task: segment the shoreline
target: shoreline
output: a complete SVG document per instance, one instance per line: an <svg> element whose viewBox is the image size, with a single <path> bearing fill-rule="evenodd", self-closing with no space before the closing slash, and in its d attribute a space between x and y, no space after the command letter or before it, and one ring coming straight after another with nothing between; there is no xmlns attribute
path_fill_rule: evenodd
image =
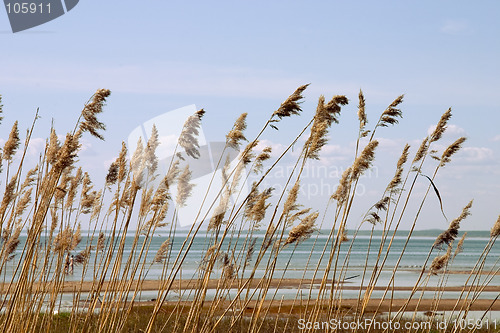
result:
<svg viewBox="0 0 500 333"><path fill-rule="evenodd" d="M321 279L310 280L310 279L273 279L267 282L270 288L292 289L305 288L310 288L314 289L321 284ZM74 292L88 292L92 290L95 283L94 281L63 281L61 291L65 293ZM134 291L138 289L145 291L153 291L161 289L162 285L165 281L155 280L143 280L139 286L139 281L135 280L131 284L130 291ZM196 289L201 281L196 279L185 279L183 280L174 280L171 290L191 290ZM469 285L463 286L450 286L438 287L430 286L417 288L416 291L446 291L455 292L478 287ZM375 286L372 290L377 291L413 291L413 286L395 286L389 288L385 286ZM363 286L355 285L348 281L337 283L338 289L347 290L355 290L366 289L367 286ZM35 281L32 288L36 291L50 291L54 285L51 281L43 285ZM222 288L220 281L216 279L210 279L207 285L207 289L211 289ZM500 285L488 285L483 287L482 292L500 292ZM123 289L112 286L109 281L105 281L102 286L101 290L123 291ZM0 294L4 294L10 286L11 291L17 284L0 283ZM237 289L247 281L247 279L234 281L230 286L231 289ZM256 288L261 283L261 279L254 279L249 284L250 288ZM331 286L332 282L330 279L325 285ZM225 288L229 287L226 284Z"/></svg>
<svg viewBox="0 0 500 333"><path fill-rule="evenodd" d="M457 305L457 301L453 299L441 299L436 306L435 300L429 299L412 299L406 307L405 312L429 312L454 311L458 314L461 309L466 309L467 301L461 300ZM270 314L280 314L303 315L311 311L315 304L313 300L307 306L304 301L298 300L264 300L261 310L266 311ZM381 303L381 299L370 299L364 311L365 314L371 314L384 315L390 312L396 314L405 304L408 299L384 299ZM471 306L469 311L500 311L500 299L477 299ZM336 301L338 311L346 313L355 313L359 305L358 299L342 299L339 305ZM181 313L188 312L192 302L178 301L169 301L163 303L162 307L166 310L175 310L180 308ZM245 308L244 314L252 314L260 301L253 300L249 302ZM134 302L135 306L151 307L155 305L155 301L144 301L140 302ZM226 313L241 311L238 302ZM207 310L211 307L213 301L206 301L202 311ZM230 302L226 301L222 304L218 304L225 308L230 306ZM321 307L328 307L327 301L322 303Z"/></svg>

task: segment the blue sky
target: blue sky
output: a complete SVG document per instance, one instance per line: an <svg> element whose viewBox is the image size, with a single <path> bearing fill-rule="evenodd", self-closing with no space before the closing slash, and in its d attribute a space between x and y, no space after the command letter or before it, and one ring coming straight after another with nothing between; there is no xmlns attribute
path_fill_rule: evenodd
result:
<svg viewBox="0 0 500 333"><path fill-rule="evenodd" d="M0 138L5 139L13 121L18 118L22 128L28 128L36 108L40 107L41 116L35 136L41 140L46 136L53 117L59 133L71 129L83 104L97 88L107 87L113 91L102 119L108 127L104 144L88 137L80 161L98 181L130 132L138 125L165 112L191 104L205 108L204 131L209 140L219 141L241 112L249 112L248 138L257 132L265 119L299 84L310 83L302 117L289 120L279 133L271 133L265 138L279 150L313 113L319 95L345 94L352 101L343 111L340 124L334 127L330 144L321 162L339 168L349 165L356 133L356 98L360 88L364 90L370 121L374 123L380 112L398 95L405 93L404 116L399 125L379 132L382 144L376 164L379 174L365 180L366 194L360 199L359 214L376 199L393 172L393 166L405 141L417 145L448 107L453 109L452 126L444 144L464 135L468 137L466 147L436 180L442 193L446 211L450 217L457 216L469 199L475 199L471 218L463 224L463 229L489 229L499 215L500 189L500 104L498 96L500 89L500 25L498 18L500 3L488 0L473 4L466 1L386 1L312 2L294 1L253 2L151 1L82 1L71 11L58 19L27 31L12 35L5 11L0 9L0 93L3 97L5 118L0 128ZM446 225L439 217L438 205L430 200L417 227L421 229ZM312 205L319 200L305 200Z"/></svg>

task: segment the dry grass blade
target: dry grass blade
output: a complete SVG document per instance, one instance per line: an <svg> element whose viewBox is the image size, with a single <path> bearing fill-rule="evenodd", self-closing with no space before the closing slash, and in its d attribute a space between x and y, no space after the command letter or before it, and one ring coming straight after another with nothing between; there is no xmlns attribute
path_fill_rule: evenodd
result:
<svg viewBox="0 0 500 333"><path fill-rule="evenodd" d="M430 181L430 185L431 184L436 195L437 196L440 203L440 205L441 211L446 220L448 220L444 212L442 199L438 189L431 178L426 175L422 174L419 174L422 176L426 178Z"/></svg>

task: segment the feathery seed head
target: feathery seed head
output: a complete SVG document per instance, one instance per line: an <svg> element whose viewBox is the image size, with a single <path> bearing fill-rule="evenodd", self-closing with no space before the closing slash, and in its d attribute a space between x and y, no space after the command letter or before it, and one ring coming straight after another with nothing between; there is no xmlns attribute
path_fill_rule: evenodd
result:
<svg viewBox="0 0 500 333"><path fill-rule="evenodd" d="M461 137L454 142L449 146L447 148L443 153L440 160L440 166L442 167L444 166L451 161L451 156L453 155L461 149L462 145L466 140L466 138L465 137Z"/></svg>
<svg viewBox="0 0 500 333"><path fill-rule="evenodd" d="M186 166L183 171L179 177L178 182L177 192L176 203L181 207L185 206L186 202L186 201L191 194L193 188L196 185L189 183L191 179L191 171L189 170L189 166Z"/></svg>
<svg viewBox="0 0 500 333"><path fill-rule="evenodd" d="M373 161L375 157L375 150L378 145L378 140L373 140L368 143L359 156L358 156L353 164L352 169L351 179L356 179L361 176L364 172L370 168Z"/></svg>
<svg viewBox="0 0 500 333"><path fill-rule="evenodd" d="M472 200L464 207L460 216L451 221L447 230L443 231L437 238L433 245L433 247L439 248L444 244L450 245L453 240L457 237L460 226L460 222L462 221L470 215L470 210L474 201Z"/></svg>
<svg viewBox="0 0 500 333"><path fill-rule="evenodd" d="M358 117L360 125L360 130L364 129L367 123L367 116L365 110L365 101L363 93L361 89L360 90L358 97L359 101L358 108Z"/></svg>
<svg viewBox="0 0 500 333"><path fill-rule="evenodd" d="M298 115L302 110L300 106L303 98L302 93L307 88L309 84L298 87L294 92L294 93L287 98L273 114L273 118L275 116L281 119L285 117L289 117L293 115Z"/></svg>
<svg viewBox="0 0 500 333"><path fill-rule="evenodd" d="M292 244L296 242L300 243L310 237L312 233L316 230L315 222L320 213L314 212L307 216L296 226L290 230L288 237L285 241L284 245Z"/></svg>
<svg viewBox="0 0 500 333"><path fill-rule="evenodd" d="M447 124L452 115L451 112L451 108L449 108L441 117L435 129L431 135L430 136L430 143L437 141L441 138L447 127Z"/></svg>
<svg viewBox="0 0 500 333"><path fill-rule="evenodd" d="M197 136L199 135L199 130L201 126L201 120L205 112L202 108L194 114L188 118L184 124L183 128L178 140L179 145L184 149L187 155L191 157L196 159L200 157L199 148L199 144Z"/></svg>
<svg viewBox="0 0 500 333"><path fill-rule="evenodd" d="M349 189L349 185L351 180L352 167L348 167L343 173L340 180L339 179L339 184L334 194L332 194L331 199L332 199L336 200L339 204L343 203L346 199L348 194Z"/></svg>
<svg viewBox="0 0 500 333"><path fill-rule="evenodd" d="M8 138L4 145L3 152L3 159L7 161L12 161L14 155L19 147L20 143L19 133L18 128L18 121L15 121Z"/></svg>
<svg viewBox="0 0 500 333"><path fill-rule="evenodd" d="M244 140L246 141L247 140L244 135L243 132L247 127L246 121L247 113L242 113L238 118L234 124L233 128L231 130L226 136L226 141L228 146L235 149L239 149L240 141Z"/></svg>
<svg viewBox="0 0 500 333"><path fill-rule="evenodd" d="M83 132L89 132L93 136L102 140L104 140L103 136L97 131L106 129L105 125L97 120L97 114L101 113L107 97L111 94L110 90L106 89L98 89L96 93L93 96L92 100L87 104L85 106L81 113L84 120L80 124L79 129Z"/></svg>
<svg viewBox="0 0 500 333"><path fill-rule="evenodd" d="M500 214L497 220L493 226L490 233L490 237L494 238L499 236L500 234Z"/></svg>

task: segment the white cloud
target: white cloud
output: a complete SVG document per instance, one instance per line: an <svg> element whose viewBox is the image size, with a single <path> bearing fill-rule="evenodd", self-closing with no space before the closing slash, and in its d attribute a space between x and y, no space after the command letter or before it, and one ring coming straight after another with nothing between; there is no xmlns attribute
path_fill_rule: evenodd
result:
<svg viewBox="0 0 500 333"><path fill-rule="evenodd" d="M270 156L277 157L278 157L285 151L286 147L282 144L273 142L269 140L265 139L261 140L260 140L255 148L255 151L260 153L261 152L262 152L265 147L271 147L272 151Z"/></svg>
<svg viewBox="0 0 500 333"><path fill-rule="evenodd" d="M495 136L492 138L492 141L497 142L499 142L500 140L500 134Z"/></svg>
<svg viewBox="0 0 500 333"><path fill-rule="evenodd" d="M490 162L494 160L494 153L492 149L483 147L466 147L461 150L459 157L465 161L469 163L481 163Z"/></svg>
<svg viewBox="0 0 500 333"><path fill-rule="evenodd" d="M457 125L449 124L447 127L443 137L456 137L467 136L467 134L465 130ZM436 128L436 125L432 125L428 127L427 133L428 135L432 134Z"/></svg>

